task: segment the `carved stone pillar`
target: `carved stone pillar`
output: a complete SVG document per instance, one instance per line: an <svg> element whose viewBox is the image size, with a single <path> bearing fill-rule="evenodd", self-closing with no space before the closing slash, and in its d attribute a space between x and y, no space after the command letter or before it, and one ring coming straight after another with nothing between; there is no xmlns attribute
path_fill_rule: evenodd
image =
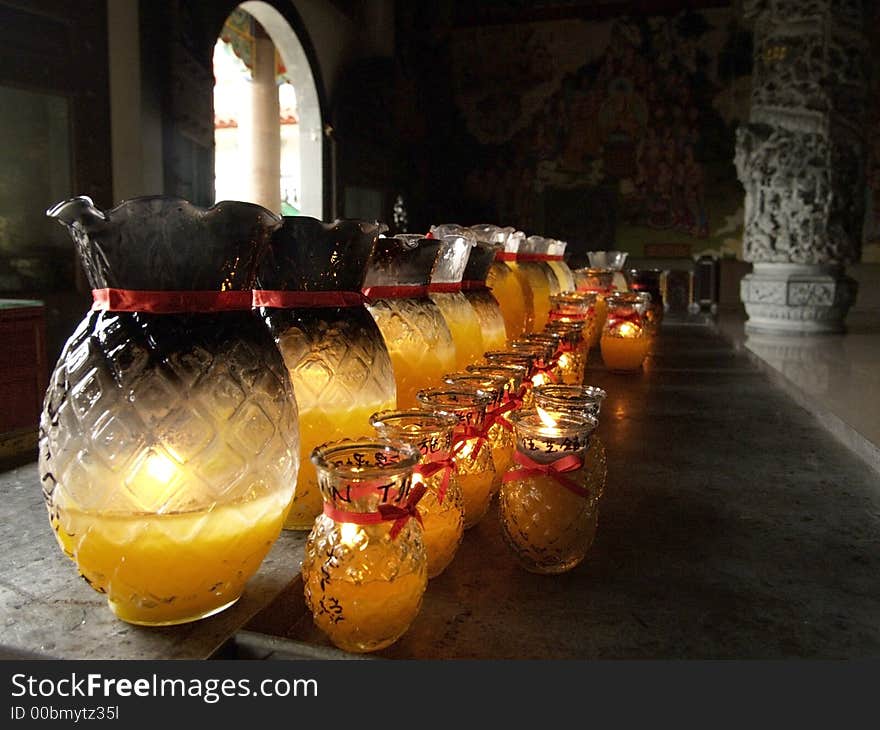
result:
<svg viewBox="0 0 880 730"><path fill-rule="evenodd" d="M255 23L255 43L252 85L252 122L251 139L252 159L251 163L252 187L251 200L277 213L281 210L280 176L281 164L281 139L279 98L276 78L275 45L259 24Z"/></svg>
<svg viewBox="0 0 880 730"><path fill-rule="evenodd" d="M864 135L868 74L868 44L863 32L863 0L744 0L744 16L754 23L754 63L750 121L737 130L736 168L746 190L744 244L744 258L754 263L754 271L742 279L740 294L748 315L747 332L807 334L841 332L845 316L856 298L856 281L845 275L844 266L860 258L865 192L865 156Z"/></svg>

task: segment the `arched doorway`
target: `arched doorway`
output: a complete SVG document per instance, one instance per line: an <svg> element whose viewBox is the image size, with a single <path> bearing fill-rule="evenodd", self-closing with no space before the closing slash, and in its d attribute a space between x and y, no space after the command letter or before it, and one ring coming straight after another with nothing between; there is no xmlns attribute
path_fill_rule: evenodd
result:
<svg viewBox="0 0 880 730"><path fill-rule="evenodd" d="M215 92L215 196L217 200L228 199L251 200L283 214L303 214L322 219L324 195L323 123L317 86L307 55L296 33L283 15L266 1L252 0L241 4L230 14L218 39L214 54Z"/></svg>

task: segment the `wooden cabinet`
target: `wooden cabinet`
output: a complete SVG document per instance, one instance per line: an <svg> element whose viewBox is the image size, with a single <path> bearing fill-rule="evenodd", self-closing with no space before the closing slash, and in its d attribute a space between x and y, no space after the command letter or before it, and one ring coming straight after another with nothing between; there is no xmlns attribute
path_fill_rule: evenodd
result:
<svg viewBox="0 0 880 730"><path fill-rule="evenodd" d="M0 398L0 462L20 458L29 454L36 458L37 429L44 395L47 384L47 367L45 333L45 307L41 301L0 299Z"/></svg>

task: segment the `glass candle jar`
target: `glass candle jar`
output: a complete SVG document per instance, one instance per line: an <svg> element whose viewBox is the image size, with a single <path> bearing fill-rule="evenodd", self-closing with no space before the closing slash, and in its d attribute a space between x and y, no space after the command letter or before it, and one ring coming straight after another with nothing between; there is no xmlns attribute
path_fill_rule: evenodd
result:
<svg viewBox="0 0 880 730"><path fill-rule="evenodd" d="M628 283L625 276L622 271L629 253L622 251L613 250L609 251L592 251L587 253L591 268L600 268L609 269L613 272L612 281L613 290L623 292L628 290Z"/></svg>
<svg viewBox="0 0 880 730"><path fill-rule="evenodd" d="M427 558L417 504L426 491L424 484L412 484L413 469L419 461L419 451L408 443L386 439L361 438L324 444L316 448L311 457L316 469L324 510L315 520L306 542L302 570L305 600L319 629L325 633L333 644L346 651L359 653L375 651L390 645L404 634L419 612L427 582Z"/></svg>
<svg viewBox="0 0 880 730"><path fill-rule="evenodd" d="M290 375L299 408L300 443L302 460L294 501L285 524L287 529L310 530L323 505L315 471L309 458L314 447L329 440L356 437L363 433L371 413L396 407L396 386L392 362L381 332L366 307L362 291L368 263L379 238L379 223L343 219L330 224L305 216L285 217L283 226L275 232L254 293L255 304L277 342Z"/></svg>
<svg viewBox="0 0 880 730"><path fill-rule="evenodd" d="M550 382L558 382L560 375L558 364L555 358L557 343L556 338L548 339L541 338L539 339L522 339L511 341L510 346L512 351L532 354L534 358L530 374L530 378L533 385L538 385ZM530 333L531 336L539 336L539 333Z"/></svg>
<svg viewBox="0 0 880 730"><path fill-rule="evenodd" d="M520 391L521 399L519 407L527 409L531 407L532 399L531 391L534 384L532 378L535 362L538 356L531 352L520 350L503 350L501 351L491 351L484 353L485 363L491 366L516 366L521 367L525 370L526 376L521 385Z"/></svg>
<svg viewBox="0 0 880 730"><path fill-rule="evenodd" d="M381 332L392 362L397 388L397 405L401 408L412 408L417 405L416 394L420 389L439 384L442 375L455 367L456 351L452 336L440 310L428 295L428 284L440 247L440 241L417 236L402 234L392 238L379 238L374 252L369 262L364 283L364 293L368 299L367 308Z"/></svg>
<svg viewBox="0 0 880 730"><path fill-rule="evenodd" d="M584 338L584 331L585 321L575 321L567 322L558 320L549 322L544 330L560 339L556 352L556 361L560 376L560 382L567 384L581 384L584 378L588 351L588 344Z"/></svg>
<svg viewBox="0 0 880 730"><path fill-rule="evenodd" d="M507 341L506 324L498 302L486 283L488 272L501 245L476 240L467 261L461 284L463 294L475 311L480 327L484 349L503 348Z"/></svg>
<svg viewBox="0 0 880 730"><path fill-rule="evenodd" d="M464 499L465 529L471 528L483 518L489 507L495 475L494 462L485 427L486 412L492 397L489 393L449 387L445 388L440 387L420 391L418 398L422 409L454 415L459 422L454 431L452 452Z"/></svg>
<svg viewBox="0 0 880 730"><path fill-rule="evenodd" d="M632 372L640 369L648 352L650 341L649 331L646 325L645 314L648 304L647 298L644 294L627 292L609 295L605 298L608 310L600 341L601 351L603 361L609 370L617 372Z"/></svg>
<svg viewBox="0 0 880 730"><path fill-rule="evenodd" d="M527 332L540 332L546 323L549 315L551 294L559 293L559 282L547 262L548 239L540 236L529 236L525 241L521 243L517 254L516 265L525 276L532 293L533 307L533 319Z"/></svg>
<svg viewBox="0 0 880 730"><path fill-rule="evenodd" d="M651 328L654 332L658 331L663 318L664 311L663 290L663 269L629 269L627 273L630 291L643 292L650 294L651 302L646 313L646 317Z"/></svg>
<svg viewBox="0 0 880 730"><path fill-rule="evenodd" d="M598 517L598 496L587 483L584 467L585 454L596 423L594 419L571 416L551 418L533 411L520 411L512 416L516 435L515 463L504 476L499 501L503 536L521 565L532 573L551 574L566 572L582 562L593 542L596 533Z"/></svg>
<svg viewBox="0 0 880 730"><path fill-rule="evenodd" d="M370 422L380 437L405 441L419 450L420 462L413 467L413 484L423 483L427 490L418 504L423 526L423 538L427 554L427 569L429 579L440 575L454 558L462 539L464 528L464 506L462 493L451 450L454 430L458 422L452 415L421 410L382 411L371 417Z"/></svg>
<svg viewBox="0 0 880 730"><path fill-rule="evenodd" d="M577 290L595 295L593 321L591 332L590 348L596 347L599 343L607 312L607 306L604 298L615 291L613 280L615 271L608 269L600 269L588 268L575 271Z"/></svg>
<svg viewBox="0 0 880 730"><path fill-rule="evenodd" d="M469 364L477 361L484 350L480 322L473 307L461 291L461 280L475 240L469 232L460 231L446 232L441 229L431 234L440 241L440 252L433 271L429 288L430 297L440 310L452 335L456 351L455 369L463 369Z"/></svg>
<svg viewBox="0 0 880 730"><path fill-rule="evenodd" d="M513 339L531 328L533 305L531 292L524 274L519 270L515 263L519 246L525 235L510 227L501 228L493 225L482 224L469 228L478 240L498 244L501 248L496 251L494 260L487 273L486 284L499 304L505 323L505 329L508 339Z"/></svg>
<svg viewBox="0 0 880 730"><path fill-rule="evenodd" d="M516 402L505 397L510 381L507 375L498 375L480 374L469 371L447 374L444 378L444 384L473 391L479 390L491 394L492 398L487 409L485 424L488 439L490 443L495 469L495 480L493 484L493 494L500 488L500 478L512 462L514 443L512 426L504 415L516 407Z"/></svg>
<svg viewBox="0 0 880 730"><path fill-rule="evenodd" d="M567 242L556 239L548 239L548 249L547 262L557 279L560 292L569 292L575 290L575 285L573 273L564 259L565 250L567 246Z"/></svg>
<svg viewBox="0 0 880 730"><path fill-rule="evenodd" d="M536 411L552 419L568 416L599 419L602 403L608 394L602 389L594 386L549 384L534 389L534 403ZM593 432L585 456L585 472L588 485L601 497L604 492L607 478L607 457L604 445L598 432Z"/></svg>
<svg viewBox="0 0 880 730"><path fill-rule="evenodd" d="M98 210L87 197L75 198L53 208L48 215L69 228L93 290L94 304L64 347L49 384L40 421L39 472L50 521L60 545L92 588L104 594L114 615L130 623L155 626L184 623L217 613L235 602L276 539L292 499L298 468L297 408L288 374L273 340L251 310L251 291L258 263L280 218L254 204L225 201L205 210L178 198L156 197L133 198L107 212Z"/></svg>

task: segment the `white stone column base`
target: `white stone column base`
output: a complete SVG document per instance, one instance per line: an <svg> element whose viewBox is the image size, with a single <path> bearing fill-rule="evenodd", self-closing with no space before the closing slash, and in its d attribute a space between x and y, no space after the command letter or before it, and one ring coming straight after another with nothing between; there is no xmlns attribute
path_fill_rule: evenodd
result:
<svg viewBox="0 0 880 730"><path fill-rule="evenodd" d="M747 333L787 334L802 335L840 333L845 331L844 320L856 297L857 281L845 275L842 266L824 264L808 265L781 263L755 263L753 273L747 275L741 280L740 293L748 318L745 327Z"/></svg>

